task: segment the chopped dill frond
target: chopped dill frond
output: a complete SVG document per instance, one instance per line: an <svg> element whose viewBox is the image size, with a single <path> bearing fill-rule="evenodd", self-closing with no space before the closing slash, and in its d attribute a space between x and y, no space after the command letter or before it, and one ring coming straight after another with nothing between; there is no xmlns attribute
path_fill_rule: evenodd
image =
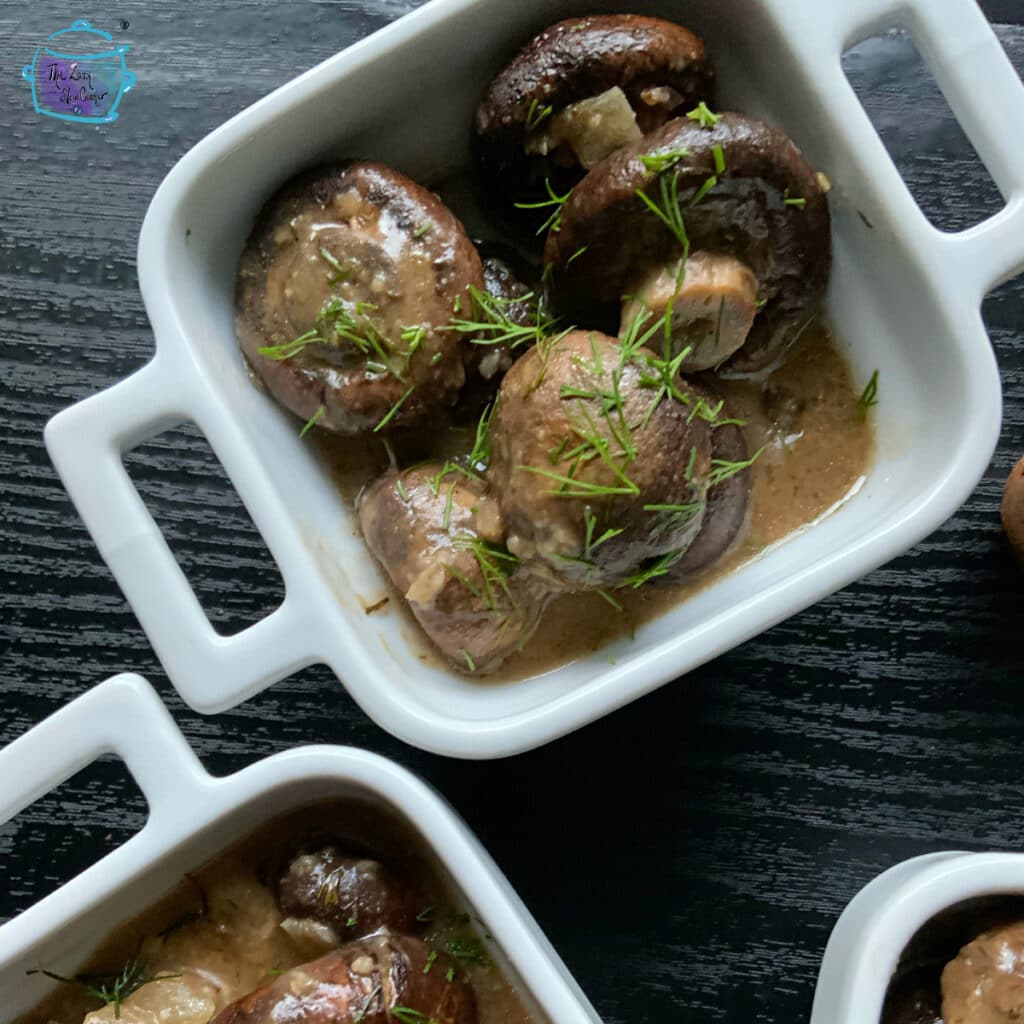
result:
<svg viewBox="0 0 1024 1024"><path fill-rule="evenodd" d="M545 179L545 186L549 199L536 202L513 204L518 209L540 209L553 208L551 213L535 234L541 235L550 230L557 233L561 229L562 213L563 206L570 196L571 191L560 196L555 191L549 179Z"/></svg>
<svg viewBox="0 0 1024 1024"><path fill-rule="evenodd" d="M712 128L717 124L721 116L711 111L703 100L698 103L696 108L686 114L687 118L698 123L701 127L708 128Z"/></svg>

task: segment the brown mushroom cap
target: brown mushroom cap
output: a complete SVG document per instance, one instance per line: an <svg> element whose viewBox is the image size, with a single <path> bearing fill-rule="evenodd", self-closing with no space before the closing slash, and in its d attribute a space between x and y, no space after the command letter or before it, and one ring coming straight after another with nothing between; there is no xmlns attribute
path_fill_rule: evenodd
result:
<svg viewBox="0 0 1024 1024"><path fill-rule="evenodd" d="M667 395L658 400L658 388L647 386L648 369L632 360L620 362L621 347L615 340L595 332L576 331L549 343L544 353L536 347L517 360L503 381L492 425L492 458L487 477L508 529L508 548L533 572L546 575L555 586L571 590L620 585L648 569L650 562L686 548L700 530L710 465L710 429L693 402L687 404ZM621 395L621 405L609 410L608 396ZM635 456L624 457L626 434ZM688 384L680 379L677 386L685 392Z"/></svg>
<svg viewBox="0 0 1024 1024"><path fill-rule="evenodd" d="M1022 458L1012 471L1007 481L1001 505L1001 516L1003 527L1013 549L1020 559L1024 562L1024 458Z"/></svg>
<svg viewBox="0 0 1024 1024"><path fill-rule="evenodd" d="M387 572L427 635L457 668L483 673L493 671L531 636L551 595L548 585L524 571L501 547L503 536L500 514L482 481L453 472L439 478L440 464L426 464L399 473L389 472L368 486L358 500L359 522L368 547Z"/></svg>
<svg viewBox="0 0 1024 1024"><path fill-rule="evenodd" d="M689 581L710 570L733 550L742 539L748 525L752 472L748 467L708 489L707 504L700 532L683 555L658 582L671 584ZM717 462L739 463L748 461L749 451L742 429L738 424L727 422L712 429L711 444L712 466Z"/></svg>
<svg viewBox="0 0 1024 1024"><path fill-rule="evenodd" d="M537 123L538 111L553 108L546 121L574 103L597 96L617 86L622 89L638 117L640 129L648 132L675 114L692 109L700 100L711 101L714 75L701 40L684 27L662 19L635 15L603 15L570 19L555 24L536 36L490 84L477 109L475 123L477 140L485 175L504 192L505 201L527 199L547 177L564 181L553 161L527 154L524 147L531 130L544 126ZM569 183L579 177L582 169L571 160Z"/></svg>
<svg viewBox="0 0 1024 1024"><path fill-rule="evenodd" d="M236 328L242 351L271 394L296 416L345 435L371 431L400 403L390 426L420 424L453 402L464 381L459 338L447 328L458 298L468 304L468 286L483 286L480 258L461 224L434 194L387 166L357 162L310 171L289 183L265 205L241 258L236 293ZM356 322L360 336L372 329L389 360L385 369L376 350L367 350L335 333L336 314L324 316L329 304ZM286 345L315 328L315 340L285 358L270 358L259 349ZM418 327L423 333L413 347Z"/></svg>
<svg viewBox="0 0 1024 1024"><path fill-rule="evenodd" d="M622 296L629 293L653 265L669 263L681 255L680 242L637 195L639 189L661 206L661 182L675 180L691 254L701 250L725 253L743 262L758 279L760 307L745 345L725 365L727 370L749 371L771 364L794 342L823 299L831 264L830 217L822 183L792 141L781 131L740 114L724 114L710 129L686 118L675 119L651 135L622 149L592 169L577 185L562 208L561 228L548 234L545 259L552 264L555 295L580 322L594 322L602 304L612 320ZM646 166L642 158L683 152L687 153L660 175ZM720 146L725 169L715 186L694 204L693 199L716 170L715 149Z"/></svg>

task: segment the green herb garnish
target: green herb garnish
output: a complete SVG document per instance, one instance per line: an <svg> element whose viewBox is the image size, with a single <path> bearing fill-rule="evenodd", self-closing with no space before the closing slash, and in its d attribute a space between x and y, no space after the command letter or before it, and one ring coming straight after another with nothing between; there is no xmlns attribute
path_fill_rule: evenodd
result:
<svg viewBox="0 0 1024 1024"><path fill-rule="evenodd" d="M376 425L373 429L373 432L377 432L387 425L394 417L415 389L416 385L412 383L405 392L395 403L380 421Z"/></svg>
<svg viewBox="0 0 1024 1024"><path fill-rule="evenodd" d="M802 209L806 207L807 202L807 198L790 198L786 197L783 201L786 206L796 207Z"/></svg>
<svg viewBox="0 0 1024 1024"><path fill-rule="evenodd" d="M470 672L476 672L477 668L475 661L467 650L463 647L459 652L464 659L468 667Z"/></svg>
<svg viewBox="0 0 1024 1024"><path fill-rule="evenodd" d="M431 950L428 956L422 974L429 974L438 956L437 950Z"/></svg>
<svg viewBox="0 0 1024 1024"><path fill-rule="evenodd" d="M725 173L726 165L723 148L720 144L716 144L712 150L716 174L720 176Z"/></svg>
<svg viewBox="0 0 1024 1024"><path fill-rule="evenodd" d="M542 311L540 299L531 292L512 298L501 298L470 285L469 291L472 305L470 318L451 318L448 329L469 337L471 343L481 345L493 345L506 344L510 349L536 344L549 334L555 325L555 321L545 316ZM508 306L531 302L534 307L530 321L524 325L517 322L509 315Z"/></svg>
<svg viewBox="0 0 1024 1024"><path fill-rule="evenodd" d="M646 170L660 175L665 171L672 167L690 153L685 147L660 153L641 155L640 160Z"/></svg>
<svg viewBox="0 0 1024 1024"><path fill-rule="evenodd" d="M514 203L516 209L538 209L553 208L552 212L538 230L536 235L542 235L549 229L554 232L558 232L561 228L562 210L572 191L560 196L554 190L549 179L545 179L545 186L550 199L531 203Z"/></svg>
<svg viewBox="0 0 1024 1024"><path fill-rule="evenodd" d="M420 224L416 227L412 234L412 238L416 240L420 239L432 230L434 225L428 221Z"/></svg>
<svg viewBox="0 0 1024 1024"><path fill-rule="evenodd" d="M299 435L300 439L304 438L309 431L322 419L326 412L326 406L321 404L301 429Z"/></svg>
<svg viewBox="0 0 1024 1024"><path fill-rule="evenodd" d="M449 948L450 955L457 960L461 960L485 967L489 966L493 963L479 940L471 937L455 937L450 941Z"/></svg>
<svg viewBox="0 0 1024 1024"><path fill-rule="evenodd" d="M528 131L532 131L538 127L543 121L553 113L553 107L549 105L541 107L536 97L531 100L526 120L526 126Z"/></svg>
<svg viewBox="0 0 1024 1024"><path fill-rule="evenodd" d="M700 101L695 109L686 114L687 118L698 123L702 128L712 128L717 124L720 119L720 115L716 114L709 109L704 101Z"/></svg>
<svg viewBox="0 0 1024 1024"><path fill-rule="evenodd" d="M875 369L857 402L857 413L858 417L862 422L866 420L869 410L878 404L878 398L879 370Z"/></svg>
<svg viewBox="0 0 1024 1024"><path fill-rule="evenodd" d="M134 959L128 961L119 975L109 976L90 974L82 974L69 978L47 970L34 970L26 972L28 975L41 974L52 980L77 986L91 997L113 1006L115 1019L120 1019L122 1003L141 987L153 981L166 980L181 976L176 974L151 975L145 964L141 960Z"/></svg>
<svg viewBox="0 0 1024 1024"><path fill-rule="evenodd" d="M718 485L753 465L764 450L763 446L749 459L735 462L724 460L713 459L711 463L711 470L708 480L709 489Z"/></svg>
<svg viewBox="0 0 1024 1024"><path fill-rule="evenodd" d="M320 247L319 252L320 257L331 267L334 273L328 276L328 283L333 285L342 281L348 276L349 271L324 247Z"/></svg>

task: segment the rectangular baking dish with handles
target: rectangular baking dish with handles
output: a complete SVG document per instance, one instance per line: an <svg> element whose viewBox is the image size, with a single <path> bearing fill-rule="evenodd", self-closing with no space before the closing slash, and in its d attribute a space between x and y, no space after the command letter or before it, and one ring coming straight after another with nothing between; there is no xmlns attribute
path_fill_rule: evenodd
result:
<svg viewBox="0 0 1024 1024"><path fill-rule="evenodd" d="M985 898L1024 897L1024 855L1013 853L973 853L946 851L919 856L895 865L865 886L846 907L828 940L817 984L810 1024L880 1024L886 994L905 949L918 932L933 919L952 910Z"/></svg>
<svg viewBox="0 0 1024 1024"><path fill-rule="evenodd" d="M307 747L279 754L224 778L208 776L151 687L140 676L120 675L100 684L0 751L0 824L104 753L114 753L123 759L150 805L144 828L112 853L0 928L0 1024L6 1024L36 1005L54 984L41 975L26 973L41 967L71 977L110 933L157 902L191 872L275 818L308 805L336 799L357 799L407 823L420 840L418 845L483 924L490 952L527 1002L555 1024L601 1024L599 1018L503 875L463 822L438 794L397 764L373 754L347 747Z"/></svg>
<svg viewBox="0 0 1024 1024"><path fill-rule="evenodd" d="M141 231L138 260L141 287L158 346L154 360L130 378L58 415L46 428L47 445L62 480L179 692L197 711L221 712L309 662L325 661L374 721L409 743L450 756L485 758L523 751L562 735L697 667L903 552L939 526L965 500L989 462L1001 421L999 375L979 312L984 293L1024 265L1024 162L1007 126L1024 124L1024 88L973 0L585 0L435 0L299 77L217 129L182 158L155 195ZM233 334L233 292L237 260L258 209L285 178L325 158L358 155L382 160L429 184L467 158L472 110L486 82L533 33L564 15L625 8L685 22L705 38L718 67L721 109L739 109L782 126L833 182L834 269L827 307L830 319L860 381L879 368L878 458L859 493L834 514L609 647L536 678L484 686L421 657L425 644L393 609L367 618L363 608L383 595L384 581L326 471L289 417L251 385ZM182 421L195 421L217 454L281 570L287 597L267 618L231 637L215 632L121 464L123 451ZM843 48L892 25L909 29L1008 203L999 214L958 235L931 226L911 197L841 69Z"/></svg>

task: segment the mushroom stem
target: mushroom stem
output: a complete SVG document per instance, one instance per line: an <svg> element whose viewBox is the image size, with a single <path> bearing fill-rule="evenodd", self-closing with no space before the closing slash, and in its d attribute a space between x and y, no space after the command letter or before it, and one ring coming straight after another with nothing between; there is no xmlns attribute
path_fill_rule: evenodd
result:
<svg viewBox="0 0 1024 1024"><path fill-rule="evenodd" d="M721 253L702 251L692 254L686 261L684 274L680 262L654 267L623 302L620 333L624 335L637 316L649 311L656 318L668 316L672 357L689 348L680 365L683 372L697 372L717 366L742 347L752 326L757 309L758 280L748 266L736 258Z"/></svg>
<svg viewBox="0 0 1024 1024"><path fill-rule="evenodd" d="M587 170L624 145L641 137L636 115L626 95L620 87L616 86L598 95L581 100L558 112L547 126L527 137L524 148L529 155L546 155L565 143L569 146L582 166Z"/></svg>

